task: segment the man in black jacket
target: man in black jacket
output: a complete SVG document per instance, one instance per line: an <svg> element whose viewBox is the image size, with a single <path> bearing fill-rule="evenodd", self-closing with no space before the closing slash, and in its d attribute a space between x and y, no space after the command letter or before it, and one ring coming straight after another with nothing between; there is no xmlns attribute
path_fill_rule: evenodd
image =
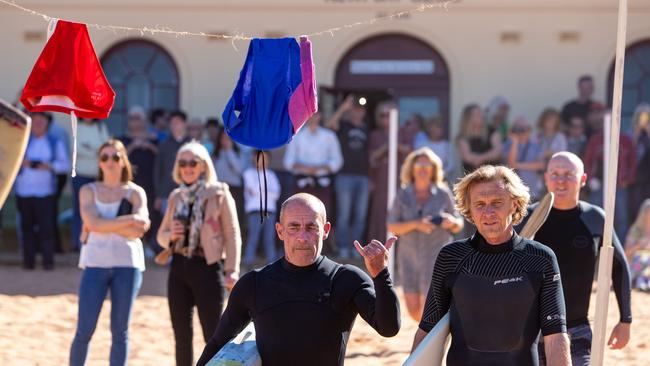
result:
<svg viewBox="0 0 650 366"><path fill-rule="evenodd" d="M585 185L587 177L582 162L578 156L569 152L561 152L553 155L547 166L545 181L548 191L555 194L554 205L547 219L536 234L535 239L553 250L557 258L560 269L567 313L566 321L571 342L572 361L574 366L589 365L592 335L587 316L595 269L602 241L605 214L601 208L579 200L580 189ZM631 313L631 298L630 275L623 249L615 233L612 240L615 249L612 279L620 314L619 322L612 331L608 344L613 349L621 349L628 343L630 335ZM544 364L544 354L540 352L540 365ZM528 209L535 209L535 204Z"/></svg>
<svg viewBox="0 0 650 366"><path fill-rule="evenodd" d="M264 366L287 365L343 365L348 338L357 313L383 336L388 337L396 335L400 327L399 301L393 289L388 269L388 251L397 239L390 238L385 245L375 240L363 247L355 240L355 247L364 260L370 277L356 266L339 264L321 255L322 246L332 226L327 222L324 204L317 197L304 193L299 193L289 198L283 203L276 229L279 237L284 243L285 256L264 268L247 273L237 283L231 293L228 304L215 333L207 344L197 365L205 365L225 344L236 336L250 321L254 321L257 345Z"/></svg>

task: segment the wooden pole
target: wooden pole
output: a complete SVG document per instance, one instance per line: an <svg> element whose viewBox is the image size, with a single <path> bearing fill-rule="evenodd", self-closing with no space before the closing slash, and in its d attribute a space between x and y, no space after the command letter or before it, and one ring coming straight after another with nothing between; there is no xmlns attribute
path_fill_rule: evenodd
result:
<svg viewBox="0 0 650 366"><path fill-rule="evenodd" d="M612 245L613 225L614 219L619 140L625 53L627 16L627 0L619 0L617 37L614 82L610 136L604 135L604 139L610 139L608 162L608 174L605 178L605 220L603 238L603 246L600 250L596 302L596 310L594 326L594 335L591 352L591 365L598 366L603 365L607 323L607 314L610 290L613 255L614 249Z"/></svg>
<svg viewBox="0 0 650 366"><path fill-rule="evenodd" d="M389 113L389 132L388 141L389 145L388 156L388 181L387 204L387 209L390 210L396 195L397 188L398 144L398 132L399 126L398 115L398 111L396 108L392 108ZM394 250L389 251L389 273L394 276L395 259ZM393 234L388 233L387 238Z"/></svg>

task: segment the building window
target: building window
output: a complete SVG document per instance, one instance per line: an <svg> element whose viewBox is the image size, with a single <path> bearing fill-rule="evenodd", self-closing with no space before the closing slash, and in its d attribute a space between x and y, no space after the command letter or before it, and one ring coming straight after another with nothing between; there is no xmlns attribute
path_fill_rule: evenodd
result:
<svg viewBox="0 0 650 366"><path fill-rule="evenodd" d="M350 48L341 58L336 69L334 92L343 91L367 97L370 117L378 99L392 98L397 102L400 112L400 123L403 123L415 113L424 117L441 116L449 128L449 105L450 75L446 61L436 49L426 42L406 34L390 33L376 35L363 40ZM451 130L447 128L447 133Z"/></svg>
<svg viewBox="0 0 650 366"><path fill-rule="evenodd" d="M111 133L116 136L124 135L126 127L126 116L129 108L136 105L140 106L147 111L157 108L162 108L168 111L177 109L179 105L179 73L175 63L168 52L158 45L152 42L144 40L128 40L119 43L110 48L100 59L105 73L116 94L115 105L107 121Z"/></svg>
<svg viewBox="0 0 650 366"><path fill-rule="evenodd" d="M633 115L636 108L640 103L650 103L650 39L632 44L626 50L624 70L623 95L621 117L621 130L625 132L631 132ZM613 93L614 75L614 60L610 68L608 88L608 105L611 106Z"/></svg>

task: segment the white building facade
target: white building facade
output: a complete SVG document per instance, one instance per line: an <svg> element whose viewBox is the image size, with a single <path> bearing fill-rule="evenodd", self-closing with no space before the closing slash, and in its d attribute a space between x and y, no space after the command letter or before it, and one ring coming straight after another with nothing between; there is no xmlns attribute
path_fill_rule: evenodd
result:
<svg viewBox="0 0 650 366"><path fill-rule="evenodd" d="M503 95L511 101L513 115L523 115L534 121L546 106L558 107L576 95L576 79L583 74L592 74L596 82L596 99L608 104L615 47L618 0L462 0L440 8L312 37L317 76L323 97L352 91L376 100L391 96L399 102L403 118L412 112L443 115L453 137L457 132L458 121L463 105L474 102L484 105L495 95ZM137 104L145 108L184 109L192 116L203 117L220 116L238 77L246 55L248 41L231 41L200 37L90 29L90 34L106 73L118 95L109 126L116 135L123 131L127 107ZM234 34L264 37L297 36L374 18L427 4L426 0L189 0L182 1L162 0L131 1L125 0L17 0L18 4L53 17L92 24L138 27L167 27L180 31ZM45 42L47 21L0 3L0 41L7 52L2 59L0 98L15 100ZM650 0L630 0L628 27L624 115L628 120L637 104L650 101Z"/></svg>

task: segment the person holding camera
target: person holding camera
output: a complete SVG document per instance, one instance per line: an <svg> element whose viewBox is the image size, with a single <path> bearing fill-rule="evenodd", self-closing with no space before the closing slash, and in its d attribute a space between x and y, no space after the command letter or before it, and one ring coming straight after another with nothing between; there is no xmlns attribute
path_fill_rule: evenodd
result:
<svg viewBox="0 0 650 366"><path fill-rule="evenodd" d="M523 117L518 117L514 122L509 134L509 138L504 145L504 149L505 159L509 167L515 170L525 184L529 187L531 199L539 199L544 188L542 173L545 168L545 151L543 147L539 142L532 138L532 128L529 122Z"/></svg>
<svg viewBox="0 0 650 366"><path fill-rule="evenodd" d="M56 211L57 175L67 173L70 168L70 164L64 143L53 135L48 132L48 122L53 117L48 113L39 112L31 114L32 121L31 132L21 167L14 184L19 219L19 226L23 257L23 268L27 270L34 270L36 262L36 254L39 247L42 255L42 262L44 270L52 270L54 266L54 254L56 242Z"/></svg>
<svg viewBox="0 0 650 366"><path fill-rule="evenodd" d="M452 241L452 235L460 232L465 224L455 208L453 196L444 182L443 164L440 158L427 147L423 147L412 152L406 157L400 173L401 189L396 196L387 218L387 230L399 237L399 244L397 261L399 278L402 285L409 315L416 321L420 322L435 262L439 252L444 245Z"/></svg>
<svg viewBox="0 0 650 366"><path fill-rule="evenodd" d="M175 339L176 364L180 366L193 365L193 353L192 342L193 334L192 319L193 307L197 307L204 338L207 342L216 329L223 309L225 288L232 289L239 276L241 241L240 230L235 203L227 184L218 181L209 153L201 143L193 141L182 146L177 153L172 173L173 180L180 186L171 192L166 211L157 235L158 243L173 254L168 280L168 302Z"/></svg>
<svg viewBox="0 0 650 366"><path fill-rule="evenodd" d="M148 229L150 224L146 195L144 189L132 182L132 169L124 145L118 140L112 139L101 145L98 151L99 171L97 181L85 184L81 187L79 195L81 217L83 221L79 267L83 269L79 291L79 304L77 328L70 352L70 366L85 365L90 340L94 332L103 303L109 290L111 295L111 324L112 342L110 354L110 365L126 365L128 356L128 328L132 307L142 282L142 273L145 267L142 243L140 239Z"/></svg>

